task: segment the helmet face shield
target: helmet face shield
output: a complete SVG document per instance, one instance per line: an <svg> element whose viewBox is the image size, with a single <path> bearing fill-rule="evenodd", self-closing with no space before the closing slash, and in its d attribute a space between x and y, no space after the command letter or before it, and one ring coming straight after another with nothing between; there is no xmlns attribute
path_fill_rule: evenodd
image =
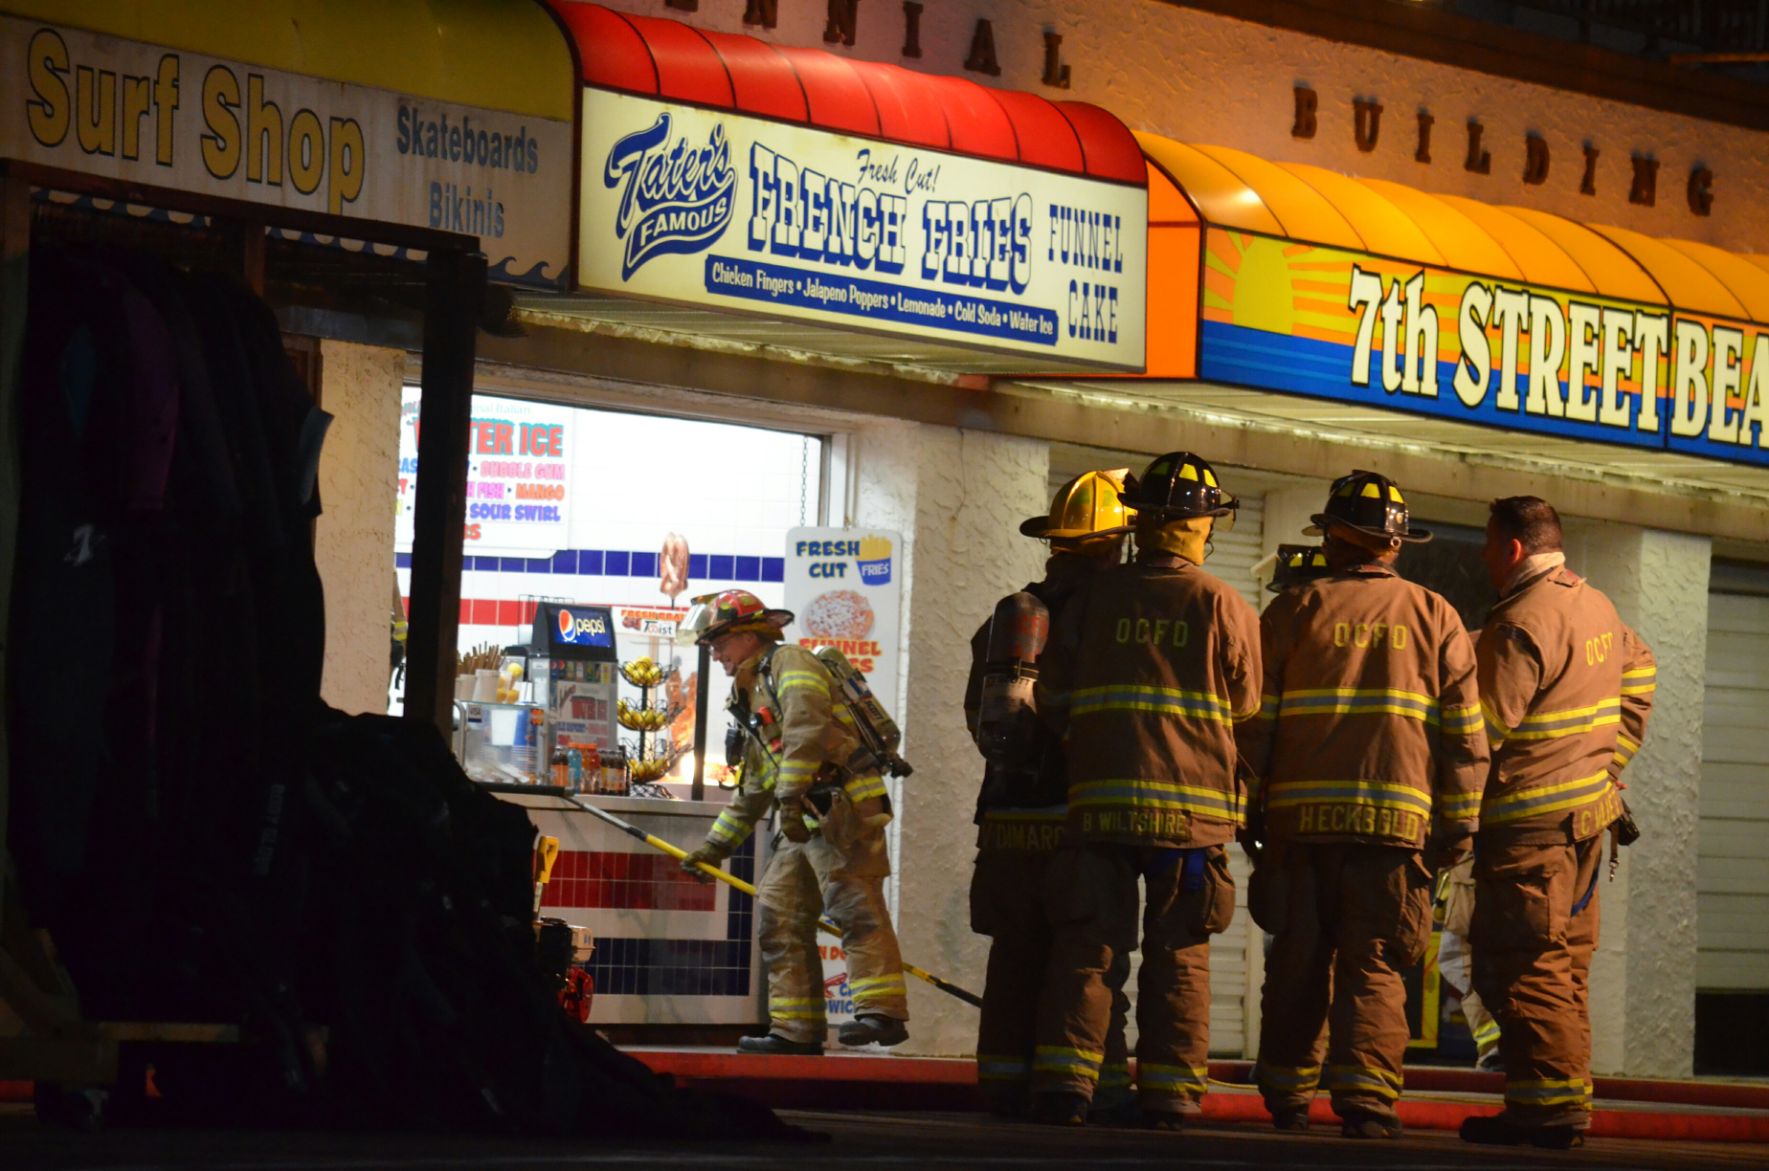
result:
<svg viewBox="0 0 1769 1171"><path fill-rule="evenodd" d="M709 645L721 635L728 633L755 632L769 639L778 640L786 626L793 621L794 615L789 611L767 607L756 595L745 590L727 590L723 592L695 597L688 613L678 627L676 638L678 645Z"/></svg>
<svg viewBox="0 0 1769 1171"><path fill-rule="evenodd" d="M703 595L692 599L690 607L687 613L678 625L674 640L676 645L682 647L695 647L713 620L713 603L717 595Z"/></svg>

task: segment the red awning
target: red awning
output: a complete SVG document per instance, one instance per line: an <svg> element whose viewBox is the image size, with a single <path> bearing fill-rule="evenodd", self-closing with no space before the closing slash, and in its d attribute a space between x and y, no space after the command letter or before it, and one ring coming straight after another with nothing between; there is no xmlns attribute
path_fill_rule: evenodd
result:
<svg viewBox="0 0 1769 1171"><path fill-rule="evenodd" d="M1148 181L1144 158L1131 132L1110 113L1088 103L1050 100L1030 93L992 89L964 79L920 73L889 64L854 60L821 50L774 45L751 37L703 30L672 20L621 13L577 0L548 0L576 39L585 85L809 125L831 131L1142 186Z"/></svg>

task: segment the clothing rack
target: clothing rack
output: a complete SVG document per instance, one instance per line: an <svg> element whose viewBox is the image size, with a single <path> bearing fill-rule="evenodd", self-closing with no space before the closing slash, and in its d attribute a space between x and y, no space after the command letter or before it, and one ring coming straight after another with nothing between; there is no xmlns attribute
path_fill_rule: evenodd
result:
<svg viewBox="0 0 1769 1171"><path fill-rule="evenodd" d="M476 332L485 298L485 260L469 237L146 187L0 159L0 619L9 624L16 562L20 493L18 393L21 384L31 247L46 243L113 244L149 252L182 268L235 274L262 297L270 252L300 247L269 239L269 226L398 246L424 254L422 265L364 254L340 264L383 280L396 268L407 287L422 273L424 387L422 459L439 471L419 481L409 644L408 717L446 727L459 599L460 540ZM48 935L32 927L6 846L11 764L4 710L0 710L0 1080L36 1081L40 1115L85 1128L98 1123L111 1086L126 1095L143 1093L144 1069L128 1064L126 1047L147 1044L227 1044L241 1041L238 1026L174 1021L90 1021ZM47 190L114 203L107 209L43 197ZM132 215L131 207L160 209L168 215ZM325 1038L316 1033L305 1044L321 1050Z"/></svg>

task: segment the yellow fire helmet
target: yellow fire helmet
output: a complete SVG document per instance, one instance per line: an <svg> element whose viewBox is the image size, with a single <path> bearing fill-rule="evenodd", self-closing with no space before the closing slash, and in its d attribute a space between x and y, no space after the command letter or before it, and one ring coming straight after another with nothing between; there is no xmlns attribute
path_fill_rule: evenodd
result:
<svg viewBox="0 0 1769 1171"><path fill-rule="evenodd" d="M1020 533L1035 538L1054 541L1078 541L1126 533L1135 515L1122 500L1123 484L1129 468L1087 471L1062 485L1053 496L1049 512L1026 519L1020 526Z"/></svg>

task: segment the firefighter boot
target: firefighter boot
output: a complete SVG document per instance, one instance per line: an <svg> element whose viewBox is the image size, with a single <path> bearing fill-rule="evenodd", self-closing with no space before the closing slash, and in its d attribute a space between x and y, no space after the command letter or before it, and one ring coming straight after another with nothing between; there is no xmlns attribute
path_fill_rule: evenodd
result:
<svg viewBox="0 0 1769 1171"><path fill-rule="evenodd" d="M1352 1112L1344 1115L1341 1132L1342 1137L1356 1139L1398 1139L1404 1131L1399 1118L1387 1118L1371 1114Z"/></svg>
<svg viewBox="0 0 1769 1171"><path fill-rule="evenodd" d="M1037 1092L1032 1097L1032 1116L1034 1121L1041 1124L1069 1127L1078 1127L1086 1125L1089 1103L1089 1099L1082 1094L1069 1092Z"/></svg>
<svg viewBox="0 0 1769 1171"><path fill-rule="evenodd" d="M1583 1145L1585 1136L1583 1130L1570 1126L1552 1126L1538 1127L1520 1126L1501 1114L1490 1116L1475 1116L1464 1119L1459 1132L1462 1141L1484 1145L1533 1146L1538 1148L1560 1150L1575 1148Z"/></svg>
<svg viewBox="0 0 1769 1171"><path fill-rule="evenodd" d="M888 1047L900 1044L908 1039L908 1032L904 1021L873 1013L862 1013L853 1020L842 1024L838 1030L838 1039L843 1046L860 1046L873 1043Z"/></svg>
<svg viewBox="0 0 1769 1171"><path fill-rule="evenodd" d="M771 1033L763 1036L748 1036L740 1039L737 1048L739 1053L777 1055L822 1055L824 1047L820 1044L795 1042Z"/></svg>
<svg viewBox="0 0 1769 1171"><path fill-rule="evenodd" d="M1285 1106L1272 1111L1272 1123L1276 1130L1289 1133L1306 1133L1309 1128L1309 1114L1307 1106Z"/></svg>

